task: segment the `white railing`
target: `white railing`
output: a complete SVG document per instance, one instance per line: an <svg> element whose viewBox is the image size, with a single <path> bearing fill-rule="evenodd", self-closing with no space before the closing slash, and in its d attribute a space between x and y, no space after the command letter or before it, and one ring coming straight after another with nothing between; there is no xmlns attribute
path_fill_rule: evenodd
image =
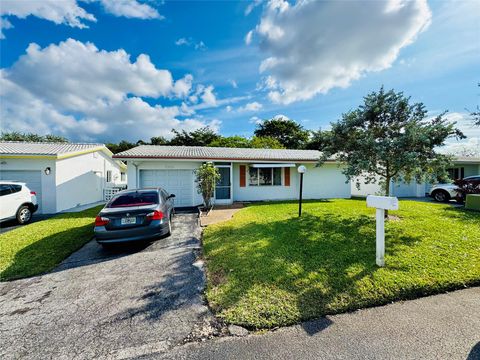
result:
<svg viewBox="0 0 480 360"><path fill-rule="evenodd" d="M117 186L108 187L104 189L104 199L105 201L109 201L115 194L121 191L126 189L128 187L125 185L115 185Z"/></svg>

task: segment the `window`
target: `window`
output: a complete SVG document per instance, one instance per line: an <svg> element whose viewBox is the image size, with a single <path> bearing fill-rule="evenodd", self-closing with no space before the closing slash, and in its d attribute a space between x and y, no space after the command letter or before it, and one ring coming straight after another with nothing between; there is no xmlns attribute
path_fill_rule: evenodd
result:
<svg viewBox="0 0 480 360"><path fill-rule="evenodd" d="M112 172L113 171L109 170L106 173L106 182L111 182L112 178Z"/></svg>
<svg viewBox="0 0 480 360"><path fill-rule="evenodd" d="M126 193L120 194L114 197L107 206L108 208L125 207L129 207L149 205L158 204L159 200L158 193L155 191L149 191L145 192L136 192Z"/></svg>
<svg viewBox="0 0 480 360"><path fill-rule="evenodd" d="M282 172L281 168L257 168L249 167L249 186L277 186L281 185Z"/></svg>
<svg viewBox="0 0 480 360"><path fill-rule="evenodd" d="M451 180L462 179L464 178L464 167L459 167L461 168L451 168L447 169L447 171Z"/></svg>
<svg viewBox="0 0 480 360"><path fill-rule="evenodd" d="M3 184L1 185L0 186L0 196L4 196L10 194L11 194L11 189L9 185L5 185Z"/></svg>
<svg viewBox="0 0 480 360"><path fill-rule="evenodd" d="M16 193L21 191L22 190L22 186L20 185L13 184L11 185L10 186L12 190L12 193Z"/></svg>
<svg viewBox="0 0 480 360"><path fill-rule="evenodd" d="M126 179L126 175L125 172L121 172L121 180L123 183Z"/></svg>

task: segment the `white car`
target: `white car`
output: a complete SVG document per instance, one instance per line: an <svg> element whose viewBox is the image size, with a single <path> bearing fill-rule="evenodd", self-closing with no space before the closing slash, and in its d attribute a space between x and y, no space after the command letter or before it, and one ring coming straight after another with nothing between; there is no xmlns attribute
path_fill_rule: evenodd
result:
<svg viewBox="0 0 480 360"><path fill-rule="evenodd" d="M430 196L435 200L439 202L447 202L457 197L457 190L458 186L452 183L448 184L437 184L433 186L430 190Z"/></svg>
<svg viewBox="0 0 480 360"><path fill-rule="evenodd" d="M15 219L21 224L28 223L31 219L33 214L38 208L36 193L28 188L25 183L10 181L0 181L0 221Z"/></svg>

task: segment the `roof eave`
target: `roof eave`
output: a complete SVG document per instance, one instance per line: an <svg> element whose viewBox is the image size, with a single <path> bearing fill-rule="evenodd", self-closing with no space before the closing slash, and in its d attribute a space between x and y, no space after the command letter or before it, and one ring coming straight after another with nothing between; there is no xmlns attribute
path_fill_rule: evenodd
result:
<svg viewBox="0 0 480 360"><path fill-rule="evenodd" d="M219 161L242 162L249 161L266 162L283 163L287 161L290 162L296 162L317 163L320 159L292 159L288 158L280 159L250 158L228 158L206 157L196 157L174 156L153 156L131 155L114 155L112 158L126 161L131 160L139 159L140 160L182 160L205 161ZM328 159L327 162L334 162L334 159Z"/></svg>

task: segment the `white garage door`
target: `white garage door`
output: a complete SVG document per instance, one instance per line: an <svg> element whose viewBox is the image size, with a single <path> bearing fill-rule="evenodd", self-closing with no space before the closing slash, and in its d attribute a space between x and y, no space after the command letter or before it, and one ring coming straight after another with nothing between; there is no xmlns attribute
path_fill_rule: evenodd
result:
<svg viewBox="0 0 480 360"><path fill-rule="evenodd" d="M16 171L10 170L2 170L0 173L0 180L6 180L24 182L31 191L35 191L37 195L37 199L39 206L39 212L41 212L42 197L41 188L42 190L41 183L41 171L28 170L20 170Z"/></svg>
<svg viewBox="0 0 480 360"><path fill-rule="evenodd" d="M194 181L193 170L140 170L140 184L142 188L155 187L163 187L168 193L175 194L175 206L183 207L188 206L194 206Z"/></svg>

